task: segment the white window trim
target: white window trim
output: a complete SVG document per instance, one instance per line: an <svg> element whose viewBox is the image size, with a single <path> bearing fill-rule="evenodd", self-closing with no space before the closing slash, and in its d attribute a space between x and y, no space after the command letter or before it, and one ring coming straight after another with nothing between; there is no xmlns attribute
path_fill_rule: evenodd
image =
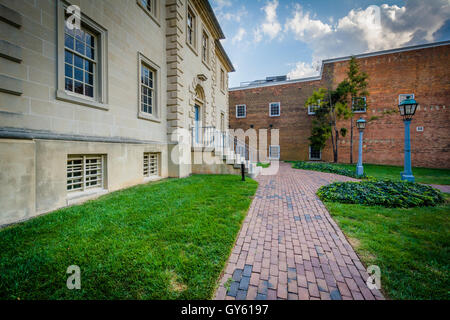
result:
<svg viewBox="0 0 450 320"><path fill-rule="evenodd" d="M411 93L412 94L399 94L398 98L399 100L399 105L404 99L401 98L404 97L406 99L407 96L411 96L413 100L414 98L415 100L415 94Z"/></svg>
<svg viewBox="0 0 450 320"><path fill-rule="evenodd" d="M155 9L154 12L150 12L146 7L144 7L140 0L136 0L136 1L138 5L159 27L161 26L160 21L160 1L158 0L149 0L147 1L152 1L152 3Z"/></svg>
<svg viewBox="0 0 450 320"><path fill-rule="evenodd" d="M240 105L236 105L236 118L246 118L247 113L246 112L246 104L238 104ZM242 106L244 107L245 115L243 116L238 116L238 107L242 107Z"/></svg>
<svg viewBox="0 0 450 320"><path fill-rule="evenodd" d="M281 103L279 102L273 102L269 103L269 116L272 117L280 117L281 115ZM278 109L279 113L275 115L274 115L270 112L272 111L271 109L271 105L273 104L278 104Z"/></svg>
<svg viewBox="0 0 450 320"><path fill-rule="evenodd" d="M149 59L145 57L142 53L138 52L138 118L145 120L148 120L156 122L161 122L161 110L160 106L161 96L161 84L160 86L161 72L160 67L155 63ZM147 65L151 69L153 69L155 75L154 84L154 99L152 107L154 111L153 114L142 112L141 107L141 98L142 100L141 91L141 65L143 64Z"/></svg>
<svg viewBox="0 0 450 320"><path fill-rule="evenodd" d="M211 48L211 40L210 42L211 37L204 26L202 26L202 31L201 46L201 57L203 64L208 68L206 69L210 70L211 52L210 54ZM207 39L206 56L204 60L203 56L203 36L206 35Z"/></svg>
<svg viewBox="0 0 450 320"><path fill-rule="evenodd" d="M65 11L70 4L63 0L58 0L57 21L57 65L58 69L57 71L58 79L57 77L56 99L104 110L109 110L108 101L108 70L107 59L108 55L107 30L102 27L81 12L81 20L83 24L96 33L97 41L97 69L94 75L94 99L70 92L66 91L64 78L65 72L65 44L64 35Z"/></svg>
<svg viewBox="0 0 450 320"><path fill-rule="evenodd" d="M311 151L312 147L310 145L309 147L309 160L316 161L320 161L322 156L322 150L320 150L320 157L318 158L312 158L311 155Z"/></svg>
<svg viewBox="0 0 450 320"><path fill-rule="evenodd" d="M353 100L352 103L352 112L355 113L367 113L367 97L363 96L365 97L360 97L358 98L363 98L365 102L365 106L364 110L357 111L353 111Z"/></svg>
<svg viewBox="0 0 450 320"><path fill-rule="evenodd" d="M221 92L224 94L225 94L226 84L227 78L226 80L227 75L224 68L223 69L221 65L220 70L219 82ZM222 75L223 73L223 77L222 79Z"/></svg>
<svg viewBox="0 0 450 320"><path fill-rule="evenodd" d="M148 181L149 180L159 179L161 176L160 171L161 173L161 160L160 162L161 157L160 153L154 152L144 152L143 157L143 172L144 180ZM156 174L150 174L150 156L156 156ZM149 155L148 173L146 176L145 172L145 157Z"/></svg>
<svg viewBox="0 0 450 320"><path fill-rule="evenodd" d="M280 151L281 153L280 146L278 145L270 145L269 148L269 159L279 160L281 155L281 154ZM273 157L272 154L272 148L277 148L278 150L277 155L278 153L278 157Z"/></svg>
<svg viewBox="0 0 450 320"><path fill-rule="evenodd" d="M308 108L308 115L315 115L316 113L317 112L313 111L312 112L313 108L319 108L320 106L320 100L321 102L320 98L317 102L317 105L309 105Z"/></svg>

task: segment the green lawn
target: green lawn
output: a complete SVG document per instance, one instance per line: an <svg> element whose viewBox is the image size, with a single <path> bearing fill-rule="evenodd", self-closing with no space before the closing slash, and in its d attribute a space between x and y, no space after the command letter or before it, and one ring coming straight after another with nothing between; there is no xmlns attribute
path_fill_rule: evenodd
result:
<svg viewBox="0 0 450 320"><path fill-rule="evenodd" d="M78 206L62 209L55 212L0 231L0 299L207 299L212 297L220 274L224 266L257 187L257 183L250 179L242 183L239 176L208 175L150 183L110 194ZM81 290L67 290L66 283L68 276L65 271L71 265L78 265L81 269Z"/></svg>
<svg viewBox="0 0 450 320"><path fill-rule="evenodd" d="M264 168L266 168L270 167L271 164L269 163L263 163L259 162L258 161L257 166Z"/></svg>
<svg viewBox="0 0 450 320"><path fill-rule="evenodd" d="M413 168L413 175L415 176L416 182L421 183L427 184L450 185L450 170L446 169L415 168ZM378 165L370 164L364 164L364 170L367 176L372 176L381 179L388 179L399 180L401 179L400 174L403 170L403 167L397 166ZM349 169L356 169L356 165L344 164L335 164L336 166Z"/></svg>
<svg viewBox="0 0 450 320"><path fill-rule="evenodd" d="M441 206L404 209L390 209L382 207L371 207L356 205L333 203L325 203L330 213L339 225L366 266L375 265L380 266L382 277L382 286L388 297L392 299L450 299L450 205L447 198L447 203Z"/></svg>

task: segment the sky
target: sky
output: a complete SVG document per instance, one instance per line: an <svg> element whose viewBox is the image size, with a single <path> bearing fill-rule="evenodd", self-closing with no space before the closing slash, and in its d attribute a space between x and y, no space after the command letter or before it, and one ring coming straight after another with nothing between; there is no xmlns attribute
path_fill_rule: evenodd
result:
<svg viewBox="0 0 450 320"><path fill-rule="evenodd" d="M370 52L440 41L450 40L450 0L269 0L210 0L211 4L226 36L222 43L235 67L236 72L230 74L230 87L240 86L241 82L264 79L268 76L287 75L289 79L295 79L319 75L322 60Z"/></svg>

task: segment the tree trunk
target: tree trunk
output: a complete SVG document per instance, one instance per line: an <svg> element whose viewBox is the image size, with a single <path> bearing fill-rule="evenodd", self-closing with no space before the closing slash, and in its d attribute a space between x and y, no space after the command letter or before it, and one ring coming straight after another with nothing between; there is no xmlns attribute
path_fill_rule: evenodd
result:
<svg viewBox="0 0 450 320"><path fill-rule="evenodd" d="M351 124L350 141L350 164L353 164L353 115L351 118Z"/></svg>
<svg viewBox="0 0 450 320"><path fill-rule="evenodd" d="M338 147L339 137L339 133L337 129L335 127L335 141L336 149L334 153L334 163L338 163Z"/></svg>

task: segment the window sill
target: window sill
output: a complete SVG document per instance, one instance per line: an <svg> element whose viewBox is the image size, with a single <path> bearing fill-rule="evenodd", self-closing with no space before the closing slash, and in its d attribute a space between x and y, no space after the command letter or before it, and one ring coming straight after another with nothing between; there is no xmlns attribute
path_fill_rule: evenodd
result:
<svg viewBox="0 0 450 320"><path fill-rule="evenodd" d="M108 190L101 188L95 188L93 189L89 189L85 191L72 192L68 193L67 198L67 205L79 204L88 200L94 199L98 197L107 193L108 193Z"/></svg>
<svg viewBox="0 0 450 320"><path fill-rule="evenodd" d="M280 117L280 115L268 115L271 117Z"/></svg>
<svg viewBox="0 0 450 320"><path fill-rule="evenodd" d="M197 51L194 47L195 46L191 45L186 39L186 43L187 45L196 56L198 56L198 52Z"/></svg>
<svg viewBox="0 0 450 320"><path fill-rule="evenodd" d="M67 102L73 103L86 106L95 108L107 111L108 109L109 111L109 106L106 104L100 103L92 100L84 99L80 97L73 95L69 94L65 91L61 90L57 90L56 93L56 99L61 100Z"/></svg>
<svg viewBox="0 0 450 320"><path fill-rule="evenodd" d="M160 176L151 176L149 177L144 177L144 183L152 182L154 181L158 181L162 179L164 179Z"/></svg>
<svg viewBox="0 0 450 320"><path fill-rule="evenodd" d="M161 25L158 18L153 14L146 9L139 0L137 0L137 3L142 10L156 23L160 28L161 26Z"/></svg>
<svg viewBox="0 0 450 320"><path fill-rule="evenodd" d="M363 110L365 111L353 111L353 113L367 113L367 110Z"/></svg>
<svg viewBox="0 0 450 320"><path fill-rule="evenodd" d="M138 117L139 119L146 120L158 123L161 123L161 120L158 118L152 115L141 112L139 112Z"/></svg>

